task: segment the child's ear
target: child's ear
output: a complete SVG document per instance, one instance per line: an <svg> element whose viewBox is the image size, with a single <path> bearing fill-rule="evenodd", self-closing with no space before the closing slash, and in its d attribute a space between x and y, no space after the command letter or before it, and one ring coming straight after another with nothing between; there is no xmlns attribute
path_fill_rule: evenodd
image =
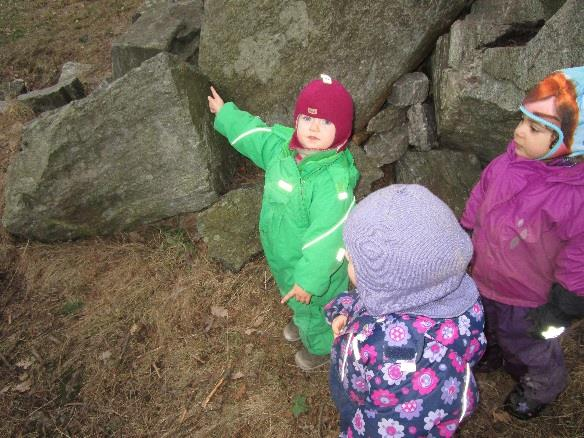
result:
<svg viewBox="0 0 584 438"><path fill-rule="evenodd" d="M554 131L552 131L552 138L551 142L549 146L549 149L552 149L559 137L558 133Z"/></svg>

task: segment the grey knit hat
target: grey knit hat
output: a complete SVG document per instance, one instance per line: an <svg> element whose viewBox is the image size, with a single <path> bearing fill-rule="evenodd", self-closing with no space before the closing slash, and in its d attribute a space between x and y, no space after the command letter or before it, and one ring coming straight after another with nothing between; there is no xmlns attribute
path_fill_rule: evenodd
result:
<svg viewBox="0 0 584 438"><path fill-rule="evenodd" d="M418 314L436 318L454 317L463 313L474 304L479 294L473 280L465 272L473 252L471 240L459 224L450 208L422 185L399 185L395 184L374 192L361 201L351 212L345 224L343 235L345 243L355 270L357 291L370 314L377 316L397 312Z"/></svg>

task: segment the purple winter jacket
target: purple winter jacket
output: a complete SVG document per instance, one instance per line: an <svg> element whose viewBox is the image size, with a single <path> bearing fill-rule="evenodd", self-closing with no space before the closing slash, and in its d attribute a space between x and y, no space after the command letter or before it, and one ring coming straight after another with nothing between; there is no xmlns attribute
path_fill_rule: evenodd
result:
<svg viewBox="0 0 584 438"><path fill-rule="evenodd" d="M515 153L515 143L511 140L506 152L494 159L483 172L479 181L472 191L461 219L462 226L473 231L474 256L472 263L472 275L482 296L505 304L526 307L537 307L547 302L552 283L559 283L569 290L579 295L584 295L584 163L568 167L517 157Z"/></svg>

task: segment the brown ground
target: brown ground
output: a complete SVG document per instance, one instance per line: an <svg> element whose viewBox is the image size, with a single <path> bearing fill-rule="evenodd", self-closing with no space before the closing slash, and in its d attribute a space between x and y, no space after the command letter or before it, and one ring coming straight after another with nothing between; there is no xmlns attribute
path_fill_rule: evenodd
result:
<svg viewBox="0 0 584 438"><path fill-rule="evenodd" d="M52 245L16 240L0 228L0 436L144 436L335 437L336 414L328 395L325 371L306 374L293 367L293 354L297 346L284 343L279 335L290 314L277 302L275 287L263 258L247 265L239 274L231 274L206 259L204 246L194 240L188 221L173 220L119 236ZM24 78L30 90L54 84L64 61L87 62L95 66L87 81L90 89L110 74L110 41L126 29L142 0L0 0L0 81ZM479 377L481 392L480 409L461 430L460 437L584 437L584 369L581 358L583 326L563 337L571 379L568 389L540 418L525 423L511 418L498 407L513 383L503 372ZM9 161L17 150L22 125L34 116L15 104L0 120L0 191Z"/></svg>

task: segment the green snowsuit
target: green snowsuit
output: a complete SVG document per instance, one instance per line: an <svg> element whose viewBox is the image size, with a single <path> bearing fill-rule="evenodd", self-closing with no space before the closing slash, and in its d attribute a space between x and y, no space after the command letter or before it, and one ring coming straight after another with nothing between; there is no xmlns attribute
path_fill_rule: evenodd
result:
<svg viewBox="0 0 584 438"><path fill-rule="evenodd" d="M313 296L308 305L291 298L288 303L293 312L293 321L298 326L302 342L310 353L321 355L329 354L333 338L331 329L324 317L323 308L331 299L348 288L348 278L342 236L342 226L355 201L353 191L359 176L351 154L348 150L338 153L334 150L327 150L307 157L297 164L294 158L295 153L288 148L294 129L280 125L268 126L258 118L238 109L233 103L226 103L216 115L214 128L227 138L233 147L265 171L265 179L262 206L259 225L261 240L266 258L282 296L288 293L296 283Z"/></svg>

